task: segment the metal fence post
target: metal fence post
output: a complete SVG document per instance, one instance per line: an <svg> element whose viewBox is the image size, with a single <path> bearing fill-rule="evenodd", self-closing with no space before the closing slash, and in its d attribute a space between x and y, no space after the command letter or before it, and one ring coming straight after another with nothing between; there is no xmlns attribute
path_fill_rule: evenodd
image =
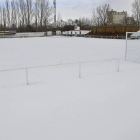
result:
<svg viewBox="0 0 140 140"><path fill-rule="evenodd" d="M127 53L127 37L128 33L126 31L126 42L125 55L125 59L126 61Z"/></svg>
<svg viewBox="0 0 140 140"><path fill-rule="evenodd" d="M118 72L120 72L120 59L118 59Z"/></svg>
<svg viewBox="0 0 140 140"><path fill-rule="evenodd" d="M27 85L29 85L28 78L28 69L26 67L26 79Z"/></svg>
<svg viewBox="0 0 140 140"><path fill-rule="evenodd" d="M81 78L81 63L79 63L79 78Z"/></svg>

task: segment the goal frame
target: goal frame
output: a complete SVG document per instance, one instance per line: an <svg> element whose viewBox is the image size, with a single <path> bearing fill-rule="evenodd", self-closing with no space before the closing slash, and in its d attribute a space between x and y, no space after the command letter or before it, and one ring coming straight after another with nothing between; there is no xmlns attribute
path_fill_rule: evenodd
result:
<svg viewBox="0 0 140 140"><path fill-rule="evenodd" d="M126 32L126 42L125 55L125 60L126 62L127 52L127 46L128 42L127 44L128 37L128 34L132 34L137 32Z"/></svg>

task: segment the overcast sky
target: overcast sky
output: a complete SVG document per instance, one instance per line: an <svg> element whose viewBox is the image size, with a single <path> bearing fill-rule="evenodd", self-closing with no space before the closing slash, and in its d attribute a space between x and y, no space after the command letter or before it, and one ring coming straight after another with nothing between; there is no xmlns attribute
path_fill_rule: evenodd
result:
<svg viewBox="0 0 140 140"><path fill-rule="evenodd" d="M110 4L112 9L116 10L117 11L127 11L130 16L132 15L132 10L131 5L133 1L134 0L56 0L57 2L57 16L59 12L60 12L63 19L64 20L68 19L69 18L75 19L81 17L85 16L86 17L91 17L92 11L92 9L97 7L99 5L106 4L104 3L109 4ZM50 0L51 5L53 2L53 0Z"/></svg>
<svg viewBox="0 0 140 140"><path fill-rule="evenodd" d="M87 17L91 18L92 13L92 9L95 8L100 5L105 4L110 4L112 9L114 9L116 11L123 11L123 10L128 12L129 16L133 15L132 14L132 9L131 5L134 0L56 0L57 2L57 17L58 15L59 11L61 15L63 20L70 19L68 18L75 19L76 19L80 17ZM53 5L53 0L49 0L51 5ZM4 0L0 0L0 2L6 1Z"/></svg>

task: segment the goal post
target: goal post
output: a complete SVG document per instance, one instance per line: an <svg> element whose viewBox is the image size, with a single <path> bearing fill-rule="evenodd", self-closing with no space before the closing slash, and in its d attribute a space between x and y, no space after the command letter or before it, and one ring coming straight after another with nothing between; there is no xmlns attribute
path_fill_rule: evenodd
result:
<svg viewBox="0 0 140 140"><path fill-rule="evenodd" d="M140 37L140 31L136 32L126 32L126 40L125 55L125 60L127 60L140 63L140 39L139 41Z"/></svg>
<svg viewBox="0 0 140 140"><path fill-rule="evenodd" d="M128 35L130 34L134 34L136 32L126 32L126 42L125 55L125 61L127 57L127 55L128 43Z"/></svg>

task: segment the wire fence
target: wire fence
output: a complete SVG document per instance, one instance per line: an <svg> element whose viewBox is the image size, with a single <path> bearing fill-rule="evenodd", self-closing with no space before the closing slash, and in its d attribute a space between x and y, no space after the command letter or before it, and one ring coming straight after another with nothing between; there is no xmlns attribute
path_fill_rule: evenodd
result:
<svg viewBox="0 0 140 140"><path fill-rule="evenodd" d="M97 63L99 64L99 61L101 63L100 66L104 63L108 62L115 61L115 63L113 62L115 64L115 68L114 66L115 70L114 68L113 71L120 72L120 65L121 61L124 61L122 60L126 61L125 58L117 58L115 59L110 59L100 60L88 61L80 62L68 63L62 64L46 65L42 66L30 67L25 67L21 68L11 69L0 70L0 73L4 72L13 71L17 71L24 70L26 74L26 84L29 85L30 85L29 78L29 71L31 71L31 69L49 68L50 67L66 66L70 65L77 66L78 70L77 76L78 78L82 78L83 76L83 70L87 71L85 72L88 73L90 69L90 72L92 72L96 69L98 71L100 71L100 69L105 69L105 67L108 67L108 71L107 69L108 73L110 68L111 70L111 68L112 67L108 66L112 64L106 65L103 67L99 67L99 65L92 65L94 64L92 63ZM140 60L140 57L132 57L134 60L134 58L138 59L139 58ZM88 66L88 70L84 70L87 69ZM130 57L129 60L130 62ZM90 67L89 65L90 63ZM66 68L65 70L67 70Z"/></svg>
<svg viewBox="0 0 140 140"><path fill-rule="evenodd" d="M62 64L46 65L42 66L30 67L25 67L21 68L11 69L0 70L0 72L16 71L25 70L26 72L26 78L25 76L26 80L26 84L28 85L30 84L29 79L29 71L32 69L37 69L51 67L61 66L74 65L72 66L76 65L78 69L78 73L77 73L78 75L77 76L78 78L82 78L83 74L82 76L82 70L86 68L87 66L87 64L92 63L107 62L114 61L118 64L114 67L117 67L115 68L117 73L118 72L120 71L120 61L123 59L119 58L121 59L116 58L118 59L108 59L104 60L88 61L82 62L68 63ZM93 66L93 69L92 70L96 68L98 66ZM86 66L83 65L86 64ZM97 70L98 72L98 67Z"/></svg>

